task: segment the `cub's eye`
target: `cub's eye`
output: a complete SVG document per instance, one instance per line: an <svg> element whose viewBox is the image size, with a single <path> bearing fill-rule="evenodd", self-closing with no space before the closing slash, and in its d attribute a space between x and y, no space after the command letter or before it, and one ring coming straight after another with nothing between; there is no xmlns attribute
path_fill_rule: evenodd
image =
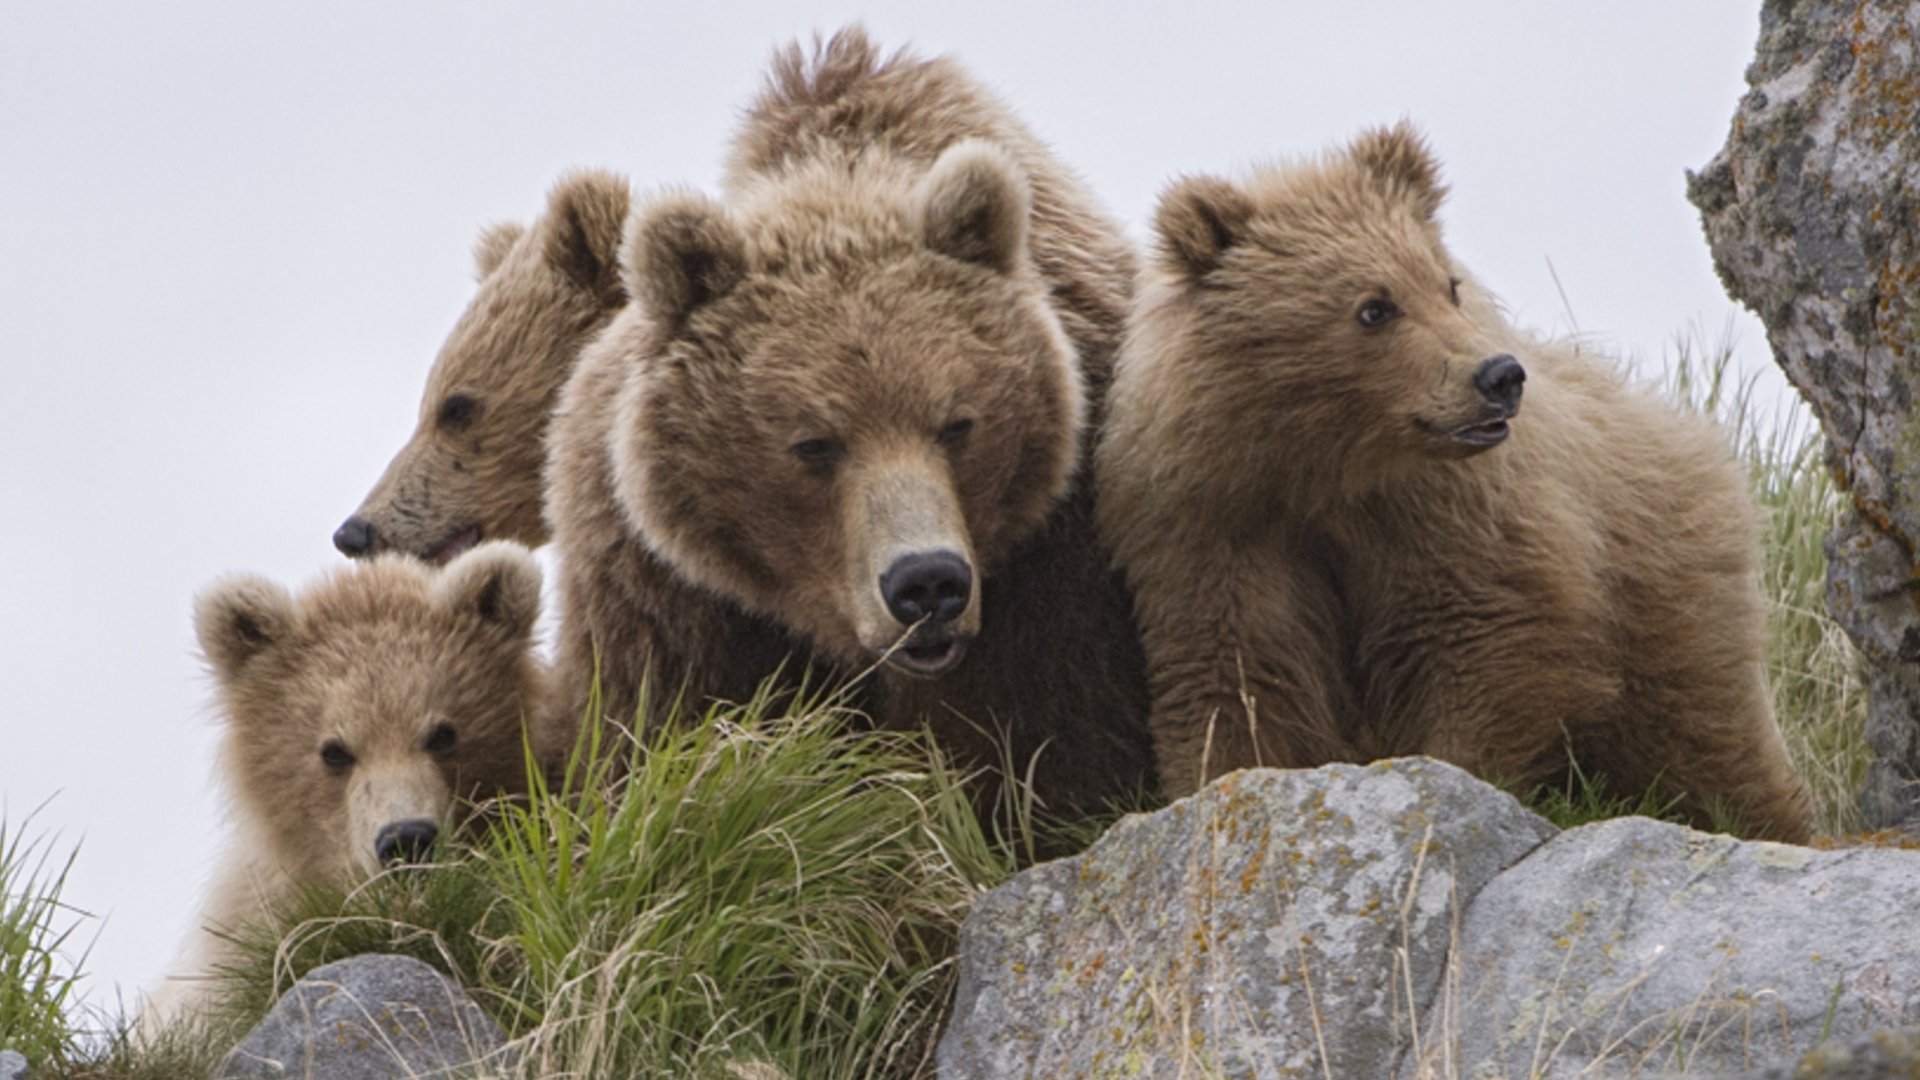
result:
<svg viewBox="0 0 1920 1080"><path fill-rule="evenodd" d="M355 764L356 758L340 740L329 740L321 746L320 755L322 763L329 769L335 772L343 772Z"/></svg>
<svg viewBox="0 0 1920 1080"><path fill-rule="evenodd" d="M1451 301L1456 307L1460 305L1460 297L1459 288L1462 280L1456 277L1450 279L1450 291Z"/></svg>
<svg viewBox="0 0 1920 1080"><path fill-rule="evenodd" d="M830 466L846 455L844 443L832 438L816 438L801 441L792 445L790 450L799 460L810 467L823 468Z"/></svg>
<svg viewBox="0 0 1920 1080"><path fill-rule="evenodd" d="M1361 304L1356 313L1356 319L1362 327L1376 328L1384 325L1400 314L1399 309L1390 301L1382 299L1372 299Z"/></svg>
<svg viewBox="0 0 1920 1080"><path fill-rule="evenodd" d="M963 418L954 421L945 426L938 434L937 439L943 446L954 447L964 442L973 428L975 422L969 418Z"/></svg>
<svg viewBox="0 0 1920 1080"><path fill-rule="evenodd" d="M439 429L450 433L456 433L465 429L473 420L479 409L479 402L469 395L456 393L447 397L443 402L436 417L436 424Z"/></svg>
<svg viewBox="0 0 1920 1080"><path fill-rule="evenodd" d="M437 755L445 755L452 752L457 742L457 733L450 724L442 723L435 726L426 739L424 747L427 752Z"/></svg>

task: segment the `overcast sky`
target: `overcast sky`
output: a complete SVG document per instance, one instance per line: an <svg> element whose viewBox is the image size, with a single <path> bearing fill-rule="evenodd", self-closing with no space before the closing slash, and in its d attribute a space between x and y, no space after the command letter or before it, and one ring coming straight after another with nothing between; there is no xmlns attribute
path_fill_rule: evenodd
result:
<svg viewBox="0 0 1920 1080"><path fill-rule="evenodd" d="M411 430L426 366L471 292L470 244L482 223L535 214L553 177L572 165L612 166L645 190L673 183L715 191L724 145L774 43L860 17L881 42L955 54L1005 96L1141 237L1156 194L1170 176L1322 149L1366 126L1409 116L1429 133L1455 191L1444 214L1453 249L1531 326L1581 330L1657 364L1675 335L1696 327L1717 339L1737 312L1718 286L1682 181L1723 143L1756 35L1758 2L1250 3L584 4L427 1L265 4L9 3L0 8L0 573L0 800L11 825L44 803L34 826L81 848L67 899L104 919L89 965L95 1002L156 979L185 931L222 833L211 765L216 736L189 622L193 592L224 571L249 568L295 583L337 562L328 540ZM1750 370L1771 368L1760 326L1738 312L1737 351Z"/></svg>

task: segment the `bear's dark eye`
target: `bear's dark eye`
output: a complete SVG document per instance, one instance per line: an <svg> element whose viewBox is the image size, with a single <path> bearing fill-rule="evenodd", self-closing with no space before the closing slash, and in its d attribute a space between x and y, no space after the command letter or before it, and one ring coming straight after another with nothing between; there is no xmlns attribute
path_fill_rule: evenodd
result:
<svg viewBox="0 0 1920 1080"><path fill-rule="evenodd" d="M937 439L942 445L952 448L964 443L974 426L974 421L969 418L962 418L947 424L938 434Z"/></svg>
<svg viewBox="0 0 1920 1080"><path fill-rule="evenodd" d="M335 772L343 772L355 764L356 758L338 739L325 742L321 747L320 756L322 763L329 769Z"/></svg>
<svg viewBox="0 0 1920 1080"><path fill-rule="evenodd" d="M1457 307L1460 305L1460 297L1459 288L1461 284L1461 279L1455 277L1450 279L1450 294L1452 303Z"/></svg>
<svg viewBox="0 0 1920 1080"><path fill-rule="evenodd" d="M458 393L449 396L443 401L436 418L436 424L440 430L451 433L456 433L465 429L473 420L479 409L479 402L469 395Z"/></svg>
<svg viewBox="0 0 1920 1080"><path fill-rule="evenodd" d="M1399 309L1390 301L1382 299L1372 299L1361 304L1356 313L1356 319L1362 327L1376 328L1384 325L1400 314Z"/></svg>
<svg viewBox="0 0 1920 1080"><path fill-rule="evenodd" d="M801 441L792 445L791 452L802 462L812 468L826 469L846 455L845 445L840 441L832 438L815 438Z"/></svg>
<svg viewBox="0 0 1920 1080"><path fill-rule="evenodd" d="M428 736L424 745L425 751L437 755L445 755L452 752L457 742L457 732L450 724L442 723L435 726Z"/></svg>

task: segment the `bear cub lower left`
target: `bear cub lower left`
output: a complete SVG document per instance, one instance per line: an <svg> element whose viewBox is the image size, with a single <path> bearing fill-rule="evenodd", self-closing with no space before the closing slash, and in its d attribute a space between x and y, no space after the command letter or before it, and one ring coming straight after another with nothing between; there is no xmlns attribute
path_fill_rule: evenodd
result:
<svg viewBox="0 0 1920 1080"><path fill-rule="evenodd" d="M524 548L496 541L471 550L440 570L395 554L336 571L297 595L274 582L253 575L224 578L200 594L194 614L198 638L215 683L224 739L219 767L231 802L232 833L180 961L143 1010L140 1028L150 1034L206 1004L219 969L235 958L231 934L273 919L302 889L368 878L390 864L423 860L457 812L456 799L480 800L527 790L527 748L542 762L564 752L567 733L532 730L544 674L532 646L542 587L540 571Z"/></svg>

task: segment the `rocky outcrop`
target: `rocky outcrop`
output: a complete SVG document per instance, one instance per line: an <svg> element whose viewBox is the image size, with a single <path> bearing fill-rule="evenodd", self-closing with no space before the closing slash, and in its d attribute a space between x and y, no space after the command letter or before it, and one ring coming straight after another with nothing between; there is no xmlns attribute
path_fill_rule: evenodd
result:
<svg viewBox="0 0 1920 1080"><path fill-rule="evenodd" d="M1742 1075L1861 1038L1920 1024L1920 851L1826 851L1718 837L1647 819L1621 819L1559 833L1504 793L1440 762L1404 759L1372 765L1237 773L1156 814L1128 818L1081 856L1028 870L981 900L963 929L956 1012L939 1050L944 1080L1011 1077L1399 1077L1403 1080Z"/></svg>
<svg viewBox="0 0 1920 1080"><path fill-rule="evenodd" d="M1336 1077L1391 1077L1439 986L1454 915L1489 879L1546 839L1552 828L1506 795L1441 762L1408 759L1369 767L1338 765L1310 772L1257 770L1234 774L1156 814L1126 818L1082 856L1033 868L981 900L964 926L955 1014L939 1053L942 1080L986 1080L1005 1077L1320 1076L1323 1061Z"/></svg>
<svg viewBox="0 0 1920 1080"><path fill-rule="evenodd" d="M327 1080L397 1080L401 1078L486 1076L483 1065L503 1066L505 1035L454 982L422 962L403 956L364 955L316 968L285 993L266 1018L215 1070L216 1080L252 1080L256 1078L323 1078Z"/></svg>
<svg viewBox="0 0 1920 1080"><path fill-rule="evenodd" d="M1865 656L1871 701L1867 736L1876 756L1862 801L1870 825L1891 825L1920 820L1920 579L1920 325L1920 26L1920 7L1901 0L1831 3L1766 0L1755 60L1726 145L1688 184L1725 286L1765 322L1776 360L1819 417L1832 467L1852 498L1853 510L1827 541L1830 610Z"/></svg>
<svg viewBox="0 0 1920 1080"><path fill-rule="evenodd" d="M22 1055L13 1051L0 1051L0 1080L25 1080L28 1074L28 1062Z"/></svg>

